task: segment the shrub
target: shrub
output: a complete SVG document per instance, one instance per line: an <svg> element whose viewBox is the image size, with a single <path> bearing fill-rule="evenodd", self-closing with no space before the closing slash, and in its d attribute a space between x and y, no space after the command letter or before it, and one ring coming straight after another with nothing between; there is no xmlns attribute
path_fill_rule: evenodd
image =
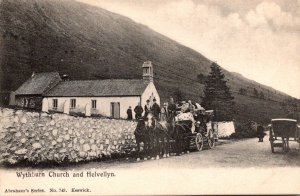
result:
<svg viewBox="0 0 300 196"><path fill-rule="evenodd" d="M81 112L70 112L69 114L70 116L79 117L85 117L85 114Z"/></svg>
<svg viewBox="0 0 300 196"><path fill-rule="evenodd" d="M231 135L231 138L251 138L256 137L257 125L257 123L253 121L248 121L250 122L242 123L237 123L235 131L236 132Z"/></svg>
<svg viewBox="0 0 300 196"><path fill-rule="evenodd" d="M91 117L103 118L104 116L100 114L91 114Z"/></svg>

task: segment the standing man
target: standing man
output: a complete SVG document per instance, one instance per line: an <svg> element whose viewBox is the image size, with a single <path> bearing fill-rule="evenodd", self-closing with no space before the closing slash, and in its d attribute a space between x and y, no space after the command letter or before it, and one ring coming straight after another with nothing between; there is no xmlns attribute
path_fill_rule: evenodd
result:
<svg viewBox="0 0 300 196"><path fill-rule="evenodd" d="M168 109L167 111L168 104L166 103L164 103L164 105L161 109L161 121L167 121L168 113Z"/></svg>
<svg viewBox="0 0 300 196"><path fill-rule="evenodd" d="M151 110L153 114L154 118L159 119L161 111L161 110L160 106L156 103L156 99L154 97L153 101L152 110Z"/></svg>
<svg viewBox="0 0 300 196"><path fill-rule="evenodd" d="M173 121L176 115L177 107L174 102L173 98L171 96L170 101L170 102L167 108L168 113L168 117L169 121Z"/></svg>
<svg viewBox="0 0 300 196"><path fill-rule="evenodd" d="M142 117L143 109L140 103L140 101L137 106L136 106L134 110L135 114L135 117L137 120Z"/></svg>
<svg viewBox="0 0 300 196"><path fill-rule="evenodd" d="M127 118L128 120L132 120L133 116L132 118L132 110L130 105L127 111Z"/></svg>
<svg viewBox="0 0 300 196"><path fill-rule="evenodd" d="M256 132L258 139L259 137L259 141L257 142L263 142L263 139L266 134L264 132L264 127L261 125L260 124L257 128L257 134Z"/></svg>
<svg viewBox="0 0 300 196"><path fill-rule="evenodd" d="M145 104L144 109L145 113L144 116L147 117L148 113L151 112L152 108L150 104L150 102L148 99L146 102L146 106Z"/></svg>

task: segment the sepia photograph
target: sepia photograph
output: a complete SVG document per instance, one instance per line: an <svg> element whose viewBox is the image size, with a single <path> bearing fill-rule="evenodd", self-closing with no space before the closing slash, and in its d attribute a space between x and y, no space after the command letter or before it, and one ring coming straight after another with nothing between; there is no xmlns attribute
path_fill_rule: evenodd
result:
<svg viewBox="0 0 300 196"><path fill-rule="evenodd" d="M300 194L300 0L93 0L0 0L0 195L204 195L233 195Z"/></svg>

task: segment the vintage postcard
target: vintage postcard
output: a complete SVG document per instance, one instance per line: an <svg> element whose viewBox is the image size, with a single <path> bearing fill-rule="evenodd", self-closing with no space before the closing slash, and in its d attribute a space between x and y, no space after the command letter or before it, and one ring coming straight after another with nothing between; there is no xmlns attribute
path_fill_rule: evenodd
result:
<svg viewBox="0 0 300 196"><path fill-rule="evenodd" d="M282 194L300 194L300 167L300 5L299 0L82 0L0 0L0 195L151 195Z"/></svg>

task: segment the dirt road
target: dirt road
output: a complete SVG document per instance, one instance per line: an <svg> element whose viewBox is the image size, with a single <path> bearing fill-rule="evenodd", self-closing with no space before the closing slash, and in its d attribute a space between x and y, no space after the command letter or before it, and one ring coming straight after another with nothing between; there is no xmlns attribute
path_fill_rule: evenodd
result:
<svg viewBox="0 0 300 196"><path fill-rule="evenodd" d="M200 152L196 151L179 156L170 156L172 157L156 160L150 160L137 162L133 159L118 161L96 162L92 162L85 164L76 165L75 167L82 169L87 168L99 168L103 169L122 168L134 169L161 168L184 168L189 169L213 167L243 167L241 168L250 167L300 167L300 151L296 149L299 148L299 144L295 142L290 142L291 150L289 153L283 153L280 148L276 149L276 153L271 153L270 144L267 139L262 143L255 139L245 139L238 141L228 141L221 145L217 145L214 149L204 150Z"/></svg>

